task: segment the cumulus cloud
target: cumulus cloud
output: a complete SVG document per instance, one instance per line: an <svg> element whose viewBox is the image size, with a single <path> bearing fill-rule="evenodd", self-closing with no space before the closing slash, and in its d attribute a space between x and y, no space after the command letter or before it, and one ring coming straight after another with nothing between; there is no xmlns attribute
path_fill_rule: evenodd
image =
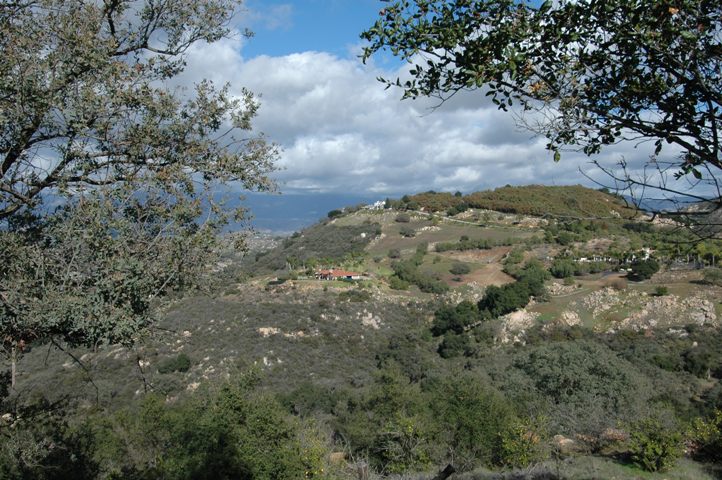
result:
<svg viewBox="0 0 722 480"><path fill-rule="evenodd" d="M282 56L261 56L243 59L243 40L237 38L210 45L195 46L188 54L188 68L183 80L189 82L205 77L221 83L228 81L237 89L245 87L261 95L261 108L255 125L283 147L278 176L282 189L341 193L392 195L427 190L462 191L466 192L509 184L592 184L578 170L582 168L599 177L584 155L574 152L564 153L561 163L555 163L544 147L545 141L516 126L512 115L499 111L477 92L465 93L434 109L431 100L400 100L401 90L385 89L376 77L395 78L404 71L389 71L375 64L364 65L356 58L344 58L324 52L311 51ZM626 143L606 149L599 159L611 166L623 157L636 169L646 162L651 146Z"/></svg>

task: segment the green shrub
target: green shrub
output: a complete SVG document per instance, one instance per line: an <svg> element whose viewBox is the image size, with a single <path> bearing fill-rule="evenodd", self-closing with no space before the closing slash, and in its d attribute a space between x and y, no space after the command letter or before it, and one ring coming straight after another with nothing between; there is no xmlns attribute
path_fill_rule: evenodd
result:
<svg viewBox="0 0 722 480"><path fill-rule="evenodd" d="M468 470L481 465L491 465L498 454L500 447L500 432L507 430L516 419L510 403L495 391L470 374L458 374L451 376L432 391L432 409L439 433L436 441L445 446L449 453L455 460L455 465L462 470Z"/></svg>
<svg viewBox="0 0 722 480"><path fill-rule="evenodd" d="M654 231L654 227L651 223L633 222L628 222L623 225L623 228L630 231L640 233L650 233Z"/></svg>
<svg viewBox="0 0 722 480"><path fill-rule="evenodd" d="M159 363L158 368L158 373L165 374L175 372L186 372L190 369L191 365L191 360L185 353L181 353L176 356L172 358L169 358Z"/></svg>
<svg viewBox="0 0 722 480"><path fill-rule="evenodd" d="M442 307L435 312L434 319L432 324L431 331L434 336L440 336L450 331L458 334L463 332L466 327L478 321L480 318L478 307L474 303L467 301L463 301L454 307L448 306Z"/></svg>
<svg viewBox="0 0 722 480"><path fill-rule="evenodd" d="M456 275L462 275L470 273L471 269L469 265L465 263L457 262L452 265L449 271L453 274Z"/></svg>
<svg viewBox="0 0 722 480"><path fill-rule="evenodd" d="M672 467L684 452L682 445L682 434L664 425L656 419L648 418L632 424L630 429L629 452L632 462L644 470L652 472L665 471Z"/></svg>
<svg viewBox="0 0 722 480"><path fill-rule="evenodd" d="M611 267L605 262L597 261L593 261L589 263L589 273L593 274L602 272Z"/></svg>
<svg viewBox="0 0 722 480"><path fill-rule="evenodd" d="M390 258L395 259L401 258L401 253L399 249L390 249L388 252L387 256Z"/></svg>
<svg viewBox="0 0 722 480"><path fill-rule="evenodd" d="M339 217L343 215L343 211L341 210L335 209L328 212L327 216L331 219Z"/></svg>
<svg viewBox="0 0 722 480"><path fill-rule="evenodd" d="M398 414L380 430L373 447L377 460L383 467L383 471L393 474L400 474L411 471L423 471L428 469L432 464L429 453L428 440L420 419Z"/></svg>
<svg viewBox="0 0 722 480"><path fill-rule="evenodd" d="M412 227L404 226L400 228L399 232L401 236L409 238L416 236L416 232Z"/></svg>
<svg viewBox="0 0 722 480"><path fill-rule="evenodd" d="M697 346L686 351L682 354L684 369L689 372L700 378L709 378L713 364L713 352L705 346Z"/></svg>
<svg viewBox="0 0 722 480"><path fill-rule="evenodd" d="M563 246L567 246L571 244L575 241L576 237L573 233L566 231L561 231L557 236L555 241L559 244Z"/></svg>
<svg viewBox="0 0 722 480"><path fill-rule="evenodd" d="M380 471L392 470L397 471L407 468L425 468L431 441L428 416L427 397L417 384L412 384L393 360L387 359L383 367L374 374L373 383L347 400L344 404L339 406L335 427L348 442L355 454L367 458L373 467Z"/></svg>
<svg viewBox="0 0 722 480"><path fill-rule="evenodd" d="M544 284L549 274L538 261L530 261L521 269L516 271L517 282L499 287L492 285L487 288L483 297L478 303L479 312L487 311L490 316L494 318L509 313L526 306L529 302L531 295L541 300L547 296Z"/></svg>
<svg viewBox="0 0 722 480"><path fill-rule="evenodd" d="M545 448L546 440L543 418L535 421L527 421L517 420L512 422L507 428L500 432L500 444L496 455L495 462L500 465L515 468L527 468L547 459L549 455L549 450Z"/></svg>
<svg viewBox="0 0 722 480"><path fill-rule="evenodd" d="M575 265L573 261L569 259L555 259L551 266L549 270L552 275L556 278L566 278L571 276L575 274Z"/></svg>
<svg viewBox="0 0 722 480"><path fill-rule="evenodd" d="M409 282L405 281L401 279L398 276L394 275L389 278L389 287L394 290L407 290L410 285Z"/></svg>
<svg viewBox="0 0 722 480"><path fill-rule="evenodd" d="M651 259L643 260L639 261L632 264L631 270L631 277L635 280L645 280L651 278L654 274L658 272L660 267L657 261L650 258Z"/></svg>
<svg viewBox="0 0 722 480"><path fill-rule="evenodd" d="M435 293L439 294L444 293L449 289L448 285L434 278L419 271L418 266L418 257L415 255L417 262L413 259L409 261L398 262L392 263L392 268L398 278L411 284L417 285L422 292L429 293Z"/></svg>
<svg viewBox="0 0 722 480"><path fill-rule="evenodd" d="M664 286L657 286L655 290L655 295L658 296L664 296L668 295L669 292L668 287Z"/></svg>
<svg viewBox="0 0 722 480"><path fill-rule="evenodd" d="M395 221L399 223L409 223L411 219L409 214L404 213L400 213L395 217Z"/></svg>
<svg viewBox="0 0 722 480"><path fill-rule="evenodd" d="M535 390L534 395L543 396L551 407L549 411L550 421L554 422L557 428L570 429L583 434L594 434L614 424L615 420L632 420L647 408L647 400L653 393L652 383L630 363L618 357L612 350L591 340L548 342L519 353L513 361L513 366L524 374Z"/></svg>
<svg viewBox="0 0 722 480"><path fill-rule="evenodd" d="M459 213L465 212L469 208L467 204L462 202L463 203L459 203L455 206L451 207L447 210L447 215L449 216L453 216Z"/></svg>
<svg viewBox="0 0 722 480"><path fill-rule="evenodd" d="M515 249L511 250L504 260L504 265L517 264L521 263L524 258L524 251L518 248L513 248Z"/></svg>
<svg viewBox="0 0 722 480"><path fill-rule="evenodd" d="M443 339L438 348L438 352L441 357L447 359L463 355L468 355L472 354L470 338L468 334L464 333L458 334L451 332L444 333Z"/></svg>
<svg viewBox="0 0 722 480"><path fill-rule="evenodd" d="M335 406L343 397L343 393L333 388L308 381L304 381L299 386L287 393L282 393L278 396L281 404L286 408L288 412L304 417L308 417L315 413L331 414Z"/></svg>
<svg viewBox="0 0 722 480"><path fill-rule="evenodd" d="M323 459L327 451L317 429L309 424L304 424L287 414L278 402L257 392L254 383L244 377L240 382L224 384L219 390L195 395L189 399L168 405L163 397L147 396L138 407L122 410L111 416L93 418L93 430L97 447L95 458L108 478L166 478L175 480L249 478L264 480L287 478L317 478L325 468Z"/></svg>
<svg viewBox="0 0 722 480"><path fill-rule="evenodd" d="M574 273L572 273L576 276L581 276L590 273L590 267L588 263L577 262L573 262L574 266Z"/></svg>
<svg viewBox="0 0 722 480"><path fill-rule="evenodd" d="M692 457L697 460L710 462L720 462L722 459L722 411L716 410L709 419L698 418L692 421L687 437L687 443Z"/></svg>
<svg viewBox="0 0 722 480"><path fill-rule="evenodd" d="M495 318L522 308L528 304L530 299L530 293L528 287L524 283L518 282L505 285L500 287L492 285L487 288L483 297L478 304L479 311L488 311L491 316Z"/></svg>
<svg viewBox="0 0 722 480"><path fill-rule="evenodd" d="M722 269L718 268L706 268L703 272L703 281L706 283L711 285L722 286Z"/></svg>

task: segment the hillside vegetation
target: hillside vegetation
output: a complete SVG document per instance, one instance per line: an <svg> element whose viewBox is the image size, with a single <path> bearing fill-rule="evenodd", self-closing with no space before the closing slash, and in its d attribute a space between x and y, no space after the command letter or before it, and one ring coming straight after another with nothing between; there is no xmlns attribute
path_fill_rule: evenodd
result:
<svg viewBox="0 0 722 480"><path fill-rule="evenodd" d="M507 186L490 191L477 192L464 197L470 207L481 208L517 214L604 218L617 217L630 218L634 216L636 212L625 205L619 198L603 192L580 186L550 186L532 185L516 187Z"/></svg>
<svg viewBox="0 0 722 480"><path fill-rule="evenodd" d="M446 211L450 209L459 209L460 206L523 215L587 218L633 218L636 212L625 204L623 200L611 194L581 186L554 186L531 185L527 186L506 186L492 190L475 192L464 196L459 194L428 192L407 196L401 201L406 205L434 212Z"/></svg>
<svg viewBox="0 0 722 480"><path fill-rule="evenodd" d="M279 241L265 242L270 248L240 253L229 244L206 292L179 299L160 315L158 326L133 352L117 344L67 351L54 344L31 344L18 365L18 389L4 404L5 443L0 450L0 478L58 478L76 471L74 478L204 478L204 472L231 472L224 478L288 478L357 480L359 465L369 465L370 476L427 480L450 462L459 472L457 479L498 479L511 470L521 478L645 478L649 479L720 478L722 442L722 283L718 263L722 245L716 239L692 244L682 230L613 216L590 220L584 207L564 199L578 187L534 187L498 189L517 212L536 199L556 204L564 215L542 217L470 207L462 195L426 193L389 201L384 209L338 208L317 224ZM317 280L315 270L332 268L363 272L362 281ZM52 405L69 416L32 421L39 405ZM605 193L582 189L588 200L617 202ZM438 201L433 214L421 203ZM33 464L25 462L31 444Z"/></svg>
<svg viewBox="0 0 722 480"><path fill-rule="evenodd" d="M280 246L268 251L257 252L245 259L244 263L246 271L256 273L268 273L286 269L289 265L293 267L304 264L310 260L322 259L327 263L340 262L346 257L361 254L370 241L380 233L380 225L369 222L359 225L339 226L333 225L317 224L294 234L284 240Z"/></svg>

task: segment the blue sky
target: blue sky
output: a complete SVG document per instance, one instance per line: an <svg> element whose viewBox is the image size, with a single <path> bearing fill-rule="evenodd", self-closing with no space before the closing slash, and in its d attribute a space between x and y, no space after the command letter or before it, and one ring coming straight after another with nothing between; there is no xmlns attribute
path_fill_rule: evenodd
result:
<svg viewBox="0 0 722 480"><path fill-rule="evenodd" d="M401 90L384 88L376 77L395 78L406 75L408 66L389 55L373 57L365 66L358 57L363 47L359 34L373 24L384 3L378 0L247 0L235 20L238 29L249 27L256 36L246 40L239 35L210 45L195 45L187 54L188 66L181 81L190 84L206 77L217 83L230 82L234 93L245 87L259 96L261 106L254 125L282 149L275 178L282 192L299 199L318 196L312 203L314 215L366 198L383 198L430 190L471 192L505 185L542 184L557 185L580 184L595 186L586 176L601 177L584 154L566 151L558 164L544 147L546 141L519 127L519 120L533 121L499 111L478 92L464 92L439 108L432 99L401 100ZM653 148L649 144L624 143L607 148L594 159L611 168L623 158L631 167L643 165ZM274 207L263 199L258 210L273 215ZM283 199L277 210L284 212Z"/></svg>
<svg viewBox="0 0 722 480"><path fill-rule="evenodd" d="M244 54L250 57L260 55L278 56L307 51L325 51L341 56L347 55L352 47L359 43L359 34L373 24L381 7L379 0L316 0L276 1L254 0L246 3L246 8L252 12L248 19L249 27L255 32L255 37L244 49Z"/></svg>

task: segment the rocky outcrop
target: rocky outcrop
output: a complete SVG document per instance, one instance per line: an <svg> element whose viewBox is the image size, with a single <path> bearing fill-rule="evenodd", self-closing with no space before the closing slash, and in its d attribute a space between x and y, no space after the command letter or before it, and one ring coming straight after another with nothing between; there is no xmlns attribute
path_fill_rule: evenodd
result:
<svg viewBox="0 0 722 480"><path fill-rule="evenodd" d="M549 294L553 296L558 296L567 295L575 292L579 288L575 285L565 285L561 283L557 282L552 282L546 287Z"/></svg>
<svg viewBox="0 0 722 480"><path fill-rule="evenodd" d="M536 312L530 312L525 309L521 309L500 317L502 323L500 332L497 339L501 344L514 343L525 344L525 336L526 330L532 327L535 323L540 314Z"/></svg>
<svg viewBox="0 0 722 480"><path fill-rule="evenodd" d="M610 331L628 329L639 331L659 327L693 324L701 326L708 325L718 325L718 320L713 302L697 296L681 299L674 295L658 297L652 297L643 305L642 309L634 313L611 327Z"/></svg>

